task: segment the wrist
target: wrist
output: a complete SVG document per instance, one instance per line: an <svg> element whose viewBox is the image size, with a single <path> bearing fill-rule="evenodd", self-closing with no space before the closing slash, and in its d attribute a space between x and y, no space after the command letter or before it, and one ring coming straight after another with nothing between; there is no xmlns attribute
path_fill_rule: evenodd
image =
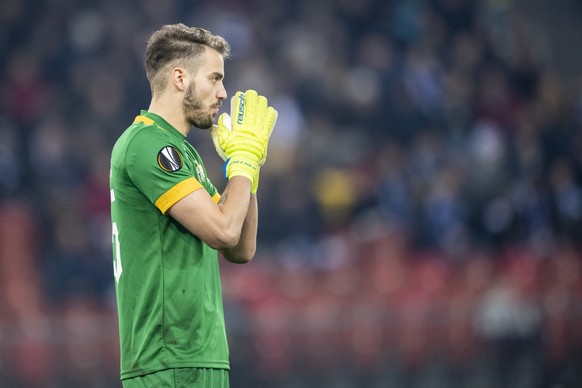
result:
<svg viewBox="0 0 582 388"><path fill-rule="evenodd" d="M259 179L260 175L260 165L257 170L257 172L252 182L251 189L251 195L256 195L258 188Z"/></svg>
<svg viewBox="0 0 582 388"><path fill-rule="evenodd" d="M257 163L251 160L246 159L242 158L236 158L234 157L227 160L225 164L225 176L228 180L236 176L242 176L247 178L251 181L251 185L253 186L257 176L259 167Z"/></svg>

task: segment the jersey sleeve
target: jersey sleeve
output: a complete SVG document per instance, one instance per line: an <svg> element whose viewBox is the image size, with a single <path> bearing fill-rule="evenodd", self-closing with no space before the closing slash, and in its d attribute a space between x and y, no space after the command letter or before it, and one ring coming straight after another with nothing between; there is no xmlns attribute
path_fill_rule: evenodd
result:
<svg viewBox="0 0 582 388"><path fill-rule="evenodd" d="M129 176L137 187L164 215L170 207L189 194L203 187L195 177L195 173L184 160L184 156L180 146L157 127L145 128L137 134L128 146L126 157L126 166Z"/></svg>

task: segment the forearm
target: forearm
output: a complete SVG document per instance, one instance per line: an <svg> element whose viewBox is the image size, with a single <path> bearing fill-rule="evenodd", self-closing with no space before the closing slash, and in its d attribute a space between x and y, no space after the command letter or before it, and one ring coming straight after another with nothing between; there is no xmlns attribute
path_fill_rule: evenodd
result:
<svg viewBox="0 0 582 388"><path fill-rule="evenodd" d="M247 213L242 226L239 240L237 245L232 248L221 250L221 254L229 261L235 263L246 263L253 259L256 250L256 246L258 223L258 204L256 195L252 195L251 194Z"/></svg>
<svg viewBox="0 0 582 388"><path fill-rule="evenodd" d="M246 220L250 203L251 197L249 189L249 182L246 178L235 176L228 183L218 203L219 209L228 221L224 226L226 234L232 237L231 243L219 248L227 250L234 249L239 243L242 235L242 231Z"/></svg>
<svg viewBox="0 0 582 388"><path fill-rule="evenodd" d="M206 192L201 189L196 191L182 199L169 209L168 213L193 234L197 236L210 246L218 250L231 249L239 244L242 229L248 212L250 197L250 189L251 183L247 178L235 176L230 180L224 193L217 206Z"/></svg>

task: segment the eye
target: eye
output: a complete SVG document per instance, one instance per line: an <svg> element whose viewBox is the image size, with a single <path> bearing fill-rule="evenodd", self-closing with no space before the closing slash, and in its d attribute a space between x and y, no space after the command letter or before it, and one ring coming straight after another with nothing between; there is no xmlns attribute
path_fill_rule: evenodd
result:
<svg viewBox="0 0 582 388"><path fill-rule="evenodd" d="M210 81L214 84L221 81L223 79L223 75L217 72L212 74L211 74L209 78L210 78Z"/></svg>

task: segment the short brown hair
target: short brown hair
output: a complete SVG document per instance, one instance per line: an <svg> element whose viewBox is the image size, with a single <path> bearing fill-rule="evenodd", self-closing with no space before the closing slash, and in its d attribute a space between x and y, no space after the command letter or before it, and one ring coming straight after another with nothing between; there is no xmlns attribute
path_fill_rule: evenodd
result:
<svg viewBox="0 0 582 388"><path fill-rule="evenodd" d="M178 24L166 25L152 34L148 41L145 62L146 74L152 90L152 94L156 91L162 90L165 86L165 79L162 77L157 77L162 69L169 65L173 66L178 65L187 66L188 62L195 60L204 50L204 45L213 48L226 59L230 54L230 47L227 41L220 36L211 34L209 31L202 28L189 27L181 23Z"/></svg>

